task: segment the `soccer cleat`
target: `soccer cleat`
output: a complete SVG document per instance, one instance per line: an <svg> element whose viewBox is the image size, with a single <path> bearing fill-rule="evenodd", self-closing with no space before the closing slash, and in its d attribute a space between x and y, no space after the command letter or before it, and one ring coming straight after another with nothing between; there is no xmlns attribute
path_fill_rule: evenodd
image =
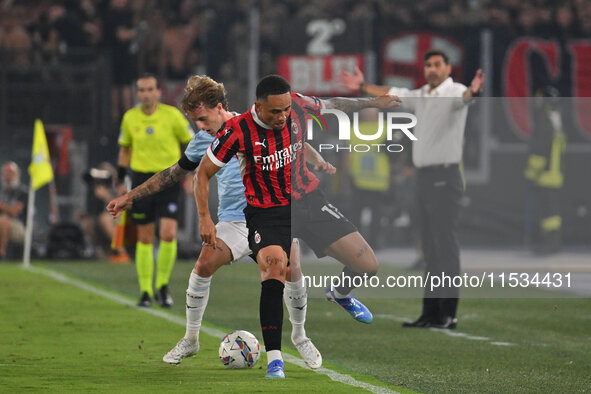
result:
<svg viewBox="0 0 591 394"><path fill-rule="evenodd" d="M152 301L150 296L147 292L143 292L137 305L139 307L149 307L152 305Z"/></svg>
<svg viewBox="0 0 591 394"><path fill-rule="evenodd" d="M457 318L453 318L449 316L444 318L440 320L435 321L429 320L422 316L414 322L404 322L401 327L410 328L425 328L448 329L457 329Z"/></svg>
<svg viewBox="0 0 591 394"><path fill-rule="evenodd" d="M358 300L351 296L343 298L336 298L333 291L328 287L325 291L325 295L328 300L336 303L341 306L356 320L360 322L368 324L372 322L373 316L369 309Z"/></svg>
<svg viewBox="0 0 591 394"><path fill-rule="evenodd" d="M268 364L267 371L265 377L266 378L285 378L284 367L283 361L281 360L275 360Z"/></svg>
<svg viewBox="0 0 591 394"><path fill-rule="evenodd" d="M131 262L131 259L129 255L125 252L117 252L119 253L109 255L108 259L110 263L117 264L127 264Z"/></svg>
<svg viewBox="0 0 591 394"><path fill-rule="evenodd" d="M169 286L165 285L158 289L155 295L155 299L159 303L161 307L168 308L172 306L173 304L173 300L168 290L168 287Z"/></svg>
<svg viewBox="0 0 591 394"><path fill-rule="evenodd" d="M198 343L193 344L192 342L185 338L182 338L176 345L175 347L163 356L163 361L170 364L179 364L185 358L190 357L198 353L199 349Z"/></svg>
<svg viewBox="0 0 591 394"><path fill-rule="evenodd" d="M305 338L304 340L296 344L294 341L294 345L299 352L306 364L312 369L316 369L322 367L322 357L320 353L309 338Z"/></svg>

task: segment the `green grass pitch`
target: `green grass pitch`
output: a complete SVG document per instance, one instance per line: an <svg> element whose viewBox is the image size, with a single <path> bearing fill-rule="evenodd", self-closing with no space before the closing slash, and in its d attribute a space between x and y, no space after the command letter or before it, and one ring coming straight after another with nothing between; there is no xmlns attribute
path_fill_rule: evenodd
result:
<svg viewBox="0 0 591 394"><path fill-rule="evenodd" d="M322 353L327 368L351 375L359 381L401 392L411 390L428 393L445 392L588 392L591 388L590 360L591 348L591 300L579 298L540 298L486 299L465 298L461 300L458 329L450 335L436 331L400 328L401 317L415 318L420 308L419 298L362 298L377 318L369 326L355 322L340 308L322 299L319 289L310 289L307 326L308 334ZM167 365L160 360L184 333L184 327L32 272L24 271L15 264L1 264L0 269L0 322L0 379L3 392L105 391L126 392L359 392L360 388L334 382L326 376L288 363L286 369L287 379L278 382L263 379L265 354L253 370L227 371L216 357L220 339L201 334L199 354L177 366ZM261 339L258 317L259 280L254 264L236 264L221 269L214 278L205 320L209 325L228 332L235 329L247 329ZM133 301L138 297L134 265L113 265L101 262L44 262L33 265L48 268L119 294ZM171 312L182 319L184 315L184 293L193 263L180 261L175 268L170 286L176 303ZM306 274L337 273L340 266L304 264ZM289 339L290 324L285 317L283 347L296 356ZM536 297L538 293L525 291L524 296Z"/></svg>

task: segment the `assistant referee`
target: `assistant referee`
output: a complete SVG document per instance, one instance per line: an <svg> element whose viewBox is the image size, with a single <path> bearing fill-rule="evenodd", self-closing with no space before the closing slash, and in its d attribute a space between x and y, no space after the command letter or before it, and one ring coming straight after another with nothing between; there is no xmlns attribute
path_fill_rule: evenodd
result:
<svg viewBox="0 0 591 394"><path fill-rule="evenodd" d="M181 155L181 144L188 144L194 134L188 122L179 110L174 107L159 102L161 94L157 79L151 75L144 75L136 81L138 105L125 113L122 121L119 140L118 176L121 183L129 170L133 187L140 185L156 173L169 167L178 161ZM153 247L155 236L155 220L159 218L159 243L157 261L156 288L155 298L162 307L169 307L174 303L169 293L168 284L177 253L177 244L176 235L177 231L178 201L181 188L179 183L172 187L159 193L134 203L130 211L133 222L137 224L138 234L135 259L140 288L141 296L138 306L150 307L154 296L153 285L153 276L154 266Z"/></svg>

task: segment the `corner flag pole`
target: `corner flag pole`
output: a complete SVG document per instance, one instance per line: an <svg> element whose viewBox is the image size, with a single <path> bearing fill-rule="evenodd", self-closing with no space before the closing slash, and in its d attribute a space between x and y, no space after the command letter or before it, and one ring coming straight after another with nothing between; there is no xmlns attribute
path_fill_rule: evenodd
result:
<svg viewBox="0 0 591 394"><path fill-rule="evenodd" d="M44 128L40 119L36 119L35 121L31 163L28 169L30 176L30 182L27 211L25 240L23 256L23 266L26 268L30 267L30 255L32 242L33 220L35 208L34 204L35 200L35 191L53 180L53 170L51 165L48 146Z"/></svg>
<svg viewBox="0 0 591 394"><path fill-rule="evenodd" d="M34 203L35 201L35 190L33 187L33 182L31 178L28 199L26 223L26 227L24 247L23 258L23 268L30 268L30 260L32 241L33 220L35 207Z"/></svg>

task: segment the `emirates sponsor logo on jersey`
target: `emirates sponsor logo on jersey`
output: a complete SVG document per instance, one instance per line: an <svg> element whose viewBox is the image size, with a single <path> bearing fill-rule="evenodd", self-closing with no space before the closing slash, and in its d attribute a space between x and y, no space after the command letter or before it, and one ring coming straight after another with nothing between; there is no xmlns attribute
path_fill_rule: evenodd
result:
<svg viewBox="0 0 591 394"><path fill-rule="evenodd" d="M277 170L289 164L296 159L297 151L303 149L303 143L300 141L298 141L281 150L275 152L271 155L265 156L254 156L254 160L257 165L261 165L261 171L268 171Z"/></svg>

